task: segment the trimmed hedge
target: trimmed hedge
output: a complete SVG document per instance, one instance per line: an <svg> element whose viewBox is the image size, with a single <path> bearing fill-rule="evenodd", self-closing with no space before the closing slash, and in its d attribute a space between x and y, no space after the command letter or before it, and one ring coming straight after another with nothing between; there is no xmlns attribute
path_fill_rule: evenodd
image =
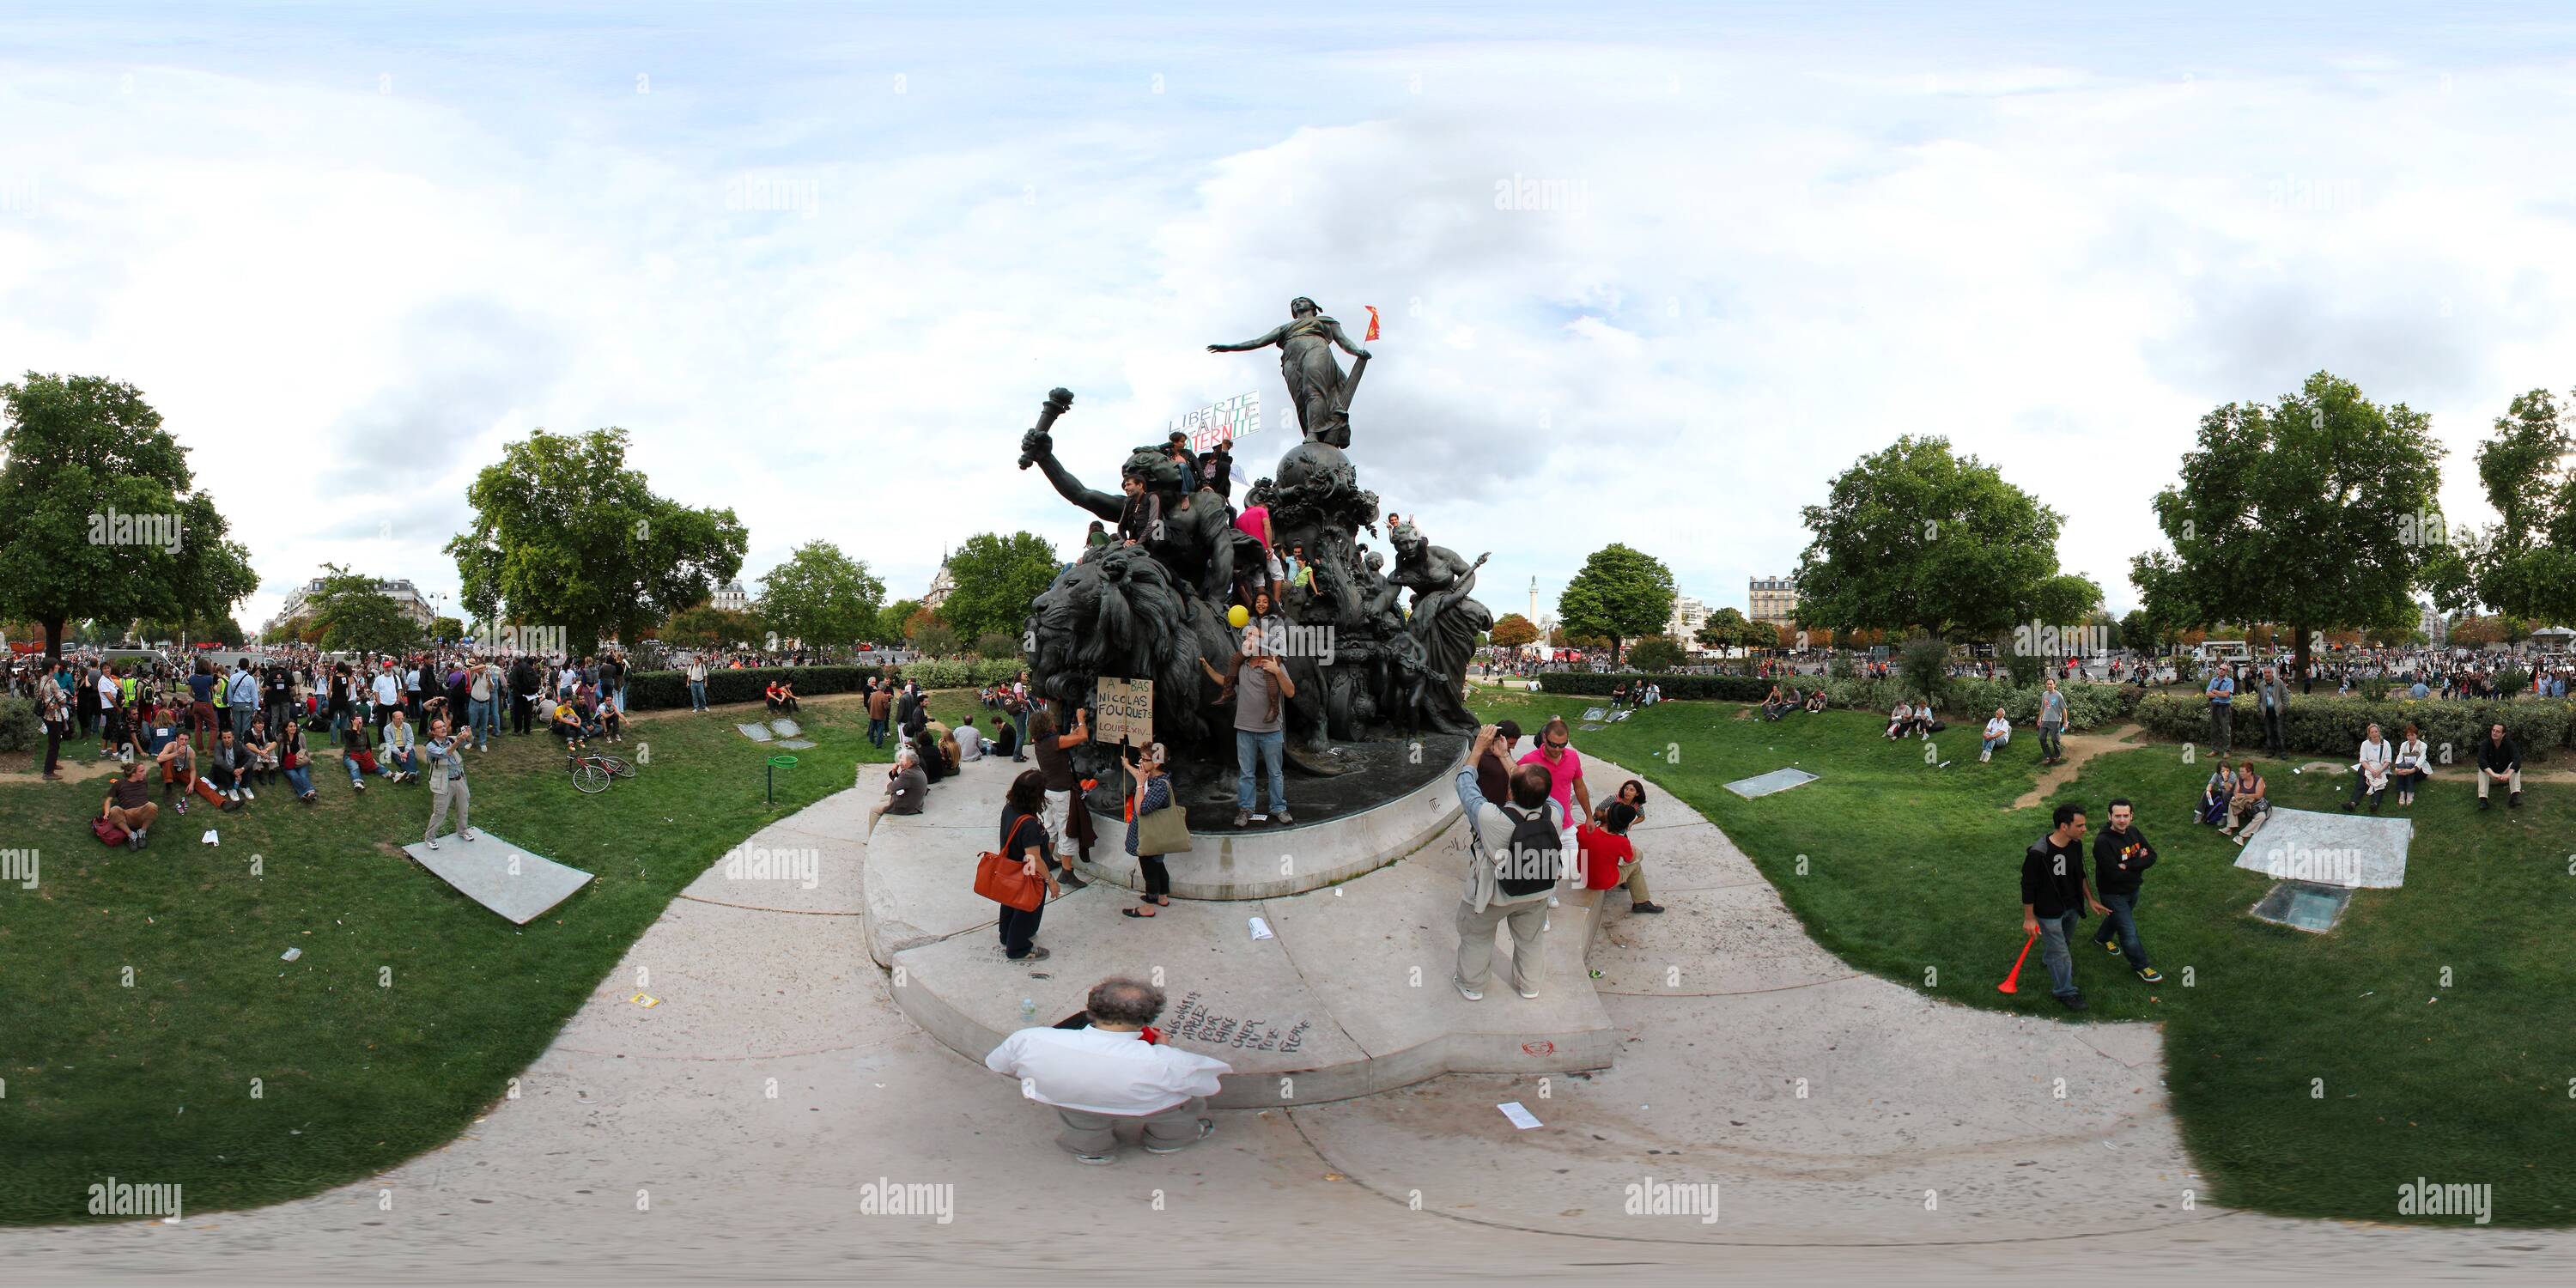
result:
<svg viewBox="0 0 2576 1288"><path fill-rule="evenodd" d="M1762 701L1775 682L1802 695L1823 686L1833 707L1889 712L1901 697L1916 697L1904 679L1823 679L1810 675L1785 676L1775 680L1738 675L1699 675L1657 676L1566 672L1541 675L1541 690L1550 694L1606 697L1616 684L1659 683L1667 700ZM1944 709L1962 720L1972 718L1980 724L2000 705L2016 723L2026 724L2036 718L2041 688L2018 688L2005 681L1956 676L1947 681ZM2135 686L2080 683L2061 683L2068 700L2070 731L2115 724L2133 714L2142 694Z"/></svg>
<svg viewBox="0 0 2576 1288"><path fill-rule="evenodd" d="M28 698L0 695L0 752L35 751L43 744L43 727L38 710L33 701Z"/></svg>
<svg viewBox="0 0 2576 1288"><path fill-rule="evenodd" d="M2396 698L2379 700L2357 697L2293 697L2284 717L2284 737L2290 751L2343 760L2353 756L2370 722L2378 722L2391 742L2401 737L2404 723L2415 722L2438 764L2447 743L2454 763L2470 763L2474 745L2490 724L2500 721L2527 756L2537 759L2576 743L2576 702L2565 699L2518 699L2511 702ZM2212 735L2207 701L2197 696L2159 694L2148 697L2137 706L2137 719L2154 736L2175 741L2206 743ZM2237 748L2261 747L2263 740L2262 720L2249 701L2239 698L2231 732Z"/></svg>
<svg viewBox="0 0 2576 1288"><path fill-rule="evenodd" d="M827 665L772 668L710 669L707 682L709 704L762 702L768 682L777 677L792 682L800 698L863 690L867 677L888 675L916 679L925 689L962 688L1001 683L1016 677L1025 664L1015 659L964 661L919 661L901 666L867 665ZM636 673L629 678L629 709L648 710L687 708L690 704L685 671L653 671Z"/></svg>

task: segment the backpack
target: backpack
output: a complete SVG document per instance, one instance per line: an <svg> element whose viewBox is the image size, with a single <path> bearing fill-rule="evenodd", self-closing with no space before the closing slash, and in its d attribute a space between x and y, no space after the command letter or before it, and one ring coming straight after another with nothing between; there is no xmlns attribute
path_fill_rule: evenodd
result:
<svg viewBox="0 0 2576 1288"><path fill-rule="evenodd" d="M1505 895L1519 896L1542 892L1554 888L1562 857L1562 836L1550 823L1545 805L1525 817L1510 805L1497 806L1513 824L1509 856L1501 871L1517 871L1523 875L1498 876L1498 889Z"/></svg>

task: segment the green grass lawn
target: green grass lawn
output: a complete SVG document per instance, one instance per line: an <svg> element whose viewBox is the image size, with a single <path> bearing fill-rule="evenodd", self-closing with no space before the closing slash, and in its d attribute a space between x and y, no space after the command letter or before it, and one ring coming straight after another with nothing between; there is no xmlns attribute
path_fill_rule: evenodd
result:
<svg viewBox="0 0 2576 1288"><path fill-rule="evenodd" d="M40 851L38 887L0 886L0 1224L81 1222L92 1182L181 1183L191 1212L281 1202L373 1174L452 1138L536 1057L667 902L724 852L769 822L853 783L853 763L891 758L868 745L854 698L807 701L800 723L818 745L778 775L776 804L763 803L762 762L776 750L747 741L732 725L761 717L759 706L640 715L623 744L599 747L641 763L638 776L595 796L575 793L551 736L506 737L470 761L475 825L598 878L554 910L521 928L474 903L399 853L427 822L428 788L383 784L352 794L338 758L316 739L318 806L299 805L282 779L246 810L221 814L198 802L184 818L165 809L144 852L101 846L88 831L107 781L0 786L0 846ZM936 693L933 714L950 722L975 708L971 694ZM198 843L206 827L219 829L218 848Z"/></svg>
<svg viewBox="0 0 2576 1288"><path fill-rule="evenodd" d="M2240 850L2187 817L2210 766L2183 764L2179 746L2153 744L2097 757L2042 807L2009 809L2038 780L2036 737L2025 728L1991 766L1978 764L1975 731L1956 727L1935 740L1951 769L1927 767L1921 742L1886 743L1881 716L1856 711L1794 716L1778 724L1734 719L1739 704L1671 702L1576 739L1577 746L1627 766L1701 811L1748 852L1816 940L1858 968L1959 1004L2072 1022L2161 1020L2172 1101L2212 1202L2284 1215L2397 1221L2396 1187L2412 1180L2492 1184L2498 1225L2576 1225L2576 1182L2564 1164L2576 1126L2576 963L2550 926L2576 893L2576 790L2534 784L2521 811L2478 812L2468 770L2447 767L2409 811L2418 823L2403 889L2360 891L2337 929L2324 937L2258 922L2245 914L2272 881L2232 865ZM2061 800L2085 805L2097 831L2112 797L2127 796L2160 858L2140 898L2141 933L2166 982L2145 986L2116 957L2079 944L2075 965L2092 1010L2072 1016L2051 1000L2035 949L2019 995L1995 991L2020 948L2019 858ZM2288 763L2258 762L2279 805L2337 810L2350 779L2294 776ZM1527 729L1600 699L1480 693L1484 718L1513 717ZM1738 799L1721 784L1796 763L1821 781L1757 800Z"/></svg>

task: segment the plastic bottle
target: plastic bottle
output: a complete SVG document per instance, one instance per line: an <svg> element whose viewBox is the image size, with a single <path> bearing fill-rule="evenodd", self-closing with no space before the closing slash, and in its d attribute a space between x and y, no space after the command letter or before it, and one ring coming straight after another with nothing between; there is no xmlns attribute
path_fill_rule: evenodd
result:
<svg viewBox="0 0 2576 1288"><path fill-rule="evenodd" d="M1036 1007L1033 999L1024 997L1020 1004L1020 1016L1023 1026L1033 1025L1036 1014Z"/></svg>

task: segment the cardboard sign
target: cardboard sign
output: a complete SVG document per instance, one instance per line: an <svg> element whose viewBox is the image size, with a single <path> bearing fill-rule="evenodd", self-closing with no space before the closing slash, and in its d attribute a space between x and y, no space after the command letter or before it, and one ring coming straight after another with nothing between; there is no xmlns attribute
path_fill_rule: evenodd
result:
<svg viewBox="0 0 2576 1288"><path fill-rule="evenodd" d="M1153 681L1101 677L1095 683L1095 741L1116 745L1123 740L1141 748L1154 741L1152 719Z"/></svg>

